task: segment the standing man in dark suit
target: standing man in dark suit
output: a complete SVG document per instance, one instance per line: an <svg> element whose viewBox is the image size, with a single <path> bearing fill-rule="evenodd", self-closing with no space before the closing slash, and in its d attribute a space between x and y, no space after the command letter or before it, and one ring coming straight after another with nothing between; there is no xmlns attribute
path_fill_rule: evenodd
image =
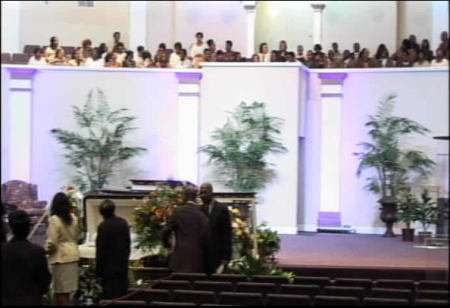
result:
<svg viewBox="0 0 450 308"><path fill-rule="evenodd" d="M188 187L185 192L185 205L178 208L173 215L168 225L162 232L164 244L168 244L172 234L175 233L175 247L169 261L169 267L172 271L182 273L206 273L209 267L209 256L208 254L211 243L211 232L208 218L202 213L200 207L195 203L199 190L195 187Z"/></svg>
<svg viewBox="0 0 450 308"><path fill-rule="evenodd" d="M219 203L214 199L213 192L213 187L211 183L204 183L200 189L200 197L203 202L203 211L210 219L212 234L211 270L214 274L222 265L226 267L230 261L232 256L232 228L230 215L228 207Z"/></svg>
<svg viewBox="0 0 450 308"><path fill-rule="evenodd" d="M31 230L30 219L29 215L23 211L17 211L10 214L9 218L9 222L14 238L9 242L2 245L2 268L1 272L2 282L1 306L42 306L42 296L48 292L51 281L51 275L49 271L44 249L41 247L31 243L27 239Z"/></svg>
<svg viewBox="0 0 450 308"><path fill-rule="evenodd" d="M128 268L131 249L131 242L130 229L126 220L115 215L116 205L110 200L105 200L100 207L100 212L104 219L98 228L96 244L96 276L102 279L103 289L105 299L115 299L126 295L128 290Z"/></svg>

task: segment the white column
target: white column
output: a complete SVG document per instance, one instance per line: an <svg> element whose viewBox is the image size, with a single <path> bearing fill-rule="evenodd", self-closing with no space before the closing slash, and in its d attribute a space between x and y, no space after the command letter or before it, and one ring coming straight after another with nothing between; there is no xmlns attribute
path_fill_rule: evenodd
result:
<svg viewBox="0 0 450 308"><path fill-rule="evenodd" d="M314 20L313 41L314 44L322 44L322 39L323 21L322 23L323 17L323 12L325 8L325 4L322 4L318 2L319 3L315 3L311 4L312 8L313 8Z"/></svg>
<svg viewBox="0 0 450 308"><path fill-rule="evenodd" d="M9 102L5 102L10 106L7 108L10 126L8 130L9 134L9 151L8 155L9 163L9 178L12 180L21 180L27 182L31 182L32 176L31 172L32 156L32 110L33 82L35 71L34 69L19 68L17 69L9 69L10 73L9 93Z"/></svg>
<svg viewBox="0 0 450 308"><path fill-rule="evenodd" d="M1 4L2 33L1 48L2 53L19 53L23 51L23 48L21 40L21 1L2 1Z"/></svg>
<svg viewBox="0 0 450 308"><path fill-rule="evenodd" d="M129 38L129 44L128 48L131 50L136 51L138 46L146 46L147 40L147 1L130 1L130 12L129 21L130 25Z"/></svg>
<svg viewBox="0 0 450 308"><path fill-rule="evenodd" d="M341 179L342 125L342 114L343 84L347 74L320 74L322 86L321 103L321 143L320 174L320 204L319 227L341 227L341 187L342 183Z"/></svg>
<svg viewBox="0 0 450 308"><path fill-rule="evenodd" d="M255 43L256 25L256 11L257 1L242 1L247 17L247 42L246 51L245 53L247 58L251 58L254 53L256 53Z"/></svg>
<svg viewBox="0 0 450 308"><path fill-rule="evenodd" d="M177 73L179 82L178 133L178 168L177 180L188 181L194 184L199 184L199 158L198 151L199 147L200 121L200 81L202 77L202 73L190 72L184 73Z"/></svg>
<svg viewBox="0 0 450 308"><path fill-rule="evenodd" d="M432 36L430 42L432 50L436 50L439 46L441 42L441 33L444 31L449 31L449 5L448 1L432 1Z"/></svg>

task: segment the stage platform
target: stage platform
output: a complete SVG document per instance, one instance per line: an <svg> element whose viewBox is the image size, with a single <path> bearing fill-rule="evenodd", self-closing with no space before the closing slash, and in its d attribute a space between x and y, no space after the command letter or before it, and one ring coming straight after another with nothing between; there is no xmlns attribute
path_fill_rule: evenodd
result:
<svg viewBox="0 0 450 308"><path fill-rule="evenodd" d="M288 235L282 236L282 248L277 257L279 266L285 270L292 271L301 276L321 276L335 278L397 279L428 280L448 280L448 263L449 253L448 249L432 249L414 248L419 244L403 242L401 236L394 238L384 238L378 235L338 234L301 233L293 236Z"/></svg>

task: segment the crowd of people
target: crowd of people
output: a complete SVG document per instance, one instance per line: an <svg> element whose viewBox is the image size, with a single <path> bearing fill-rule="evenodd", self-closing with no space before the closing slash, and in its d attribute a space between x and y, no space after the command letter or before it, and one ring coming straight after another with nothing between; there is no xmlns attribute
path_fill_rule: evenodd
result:
<svg viewBox="0 0 450 308"><path fill-rule="evenodd" d="M45 248L32 244L28 239L31 229L31 220L28 212L16 210L9 214L9 229L2 219L2 306L39 306L43 304L43 296L52 288L57 306L74 306L72 295L78 290L80 253L78 246L79 221L72 211L72 206L67 195L59 192L54 198L51 205L51 214ZM161 234L161 239L166 243L175 236L175 244L169 262L169 267L173 272L214 274L228 265L232 254L232 227L228 207L219 203L214 199L213 186L209 183L204 183L199 190L195 187L187 187L185 191L184 205L178 207ZM106 200L99 206L103 220L98 227L96 241L96 275L102 285L104 299L115 299L125 296L129 290L128 272L129 260L132 247L130 228L126 220L115 215L116 206L112 200ZM197 197L202 198L203 206L196 204ZM7 233L11 231L13 236L11 240L7 242ZM4 214L4 209L2 204L2 214Z"/></svg>
<svg viewBox="0 0 450 308"><path fill-rule="evenodd" d="M253 55L251 59L244 58L241 53L233 50L233 41L226 41L225 50L218 50L215 41L211 39L204 41L204 33L196 33L196 41L186 50L180 42L175 43L173 50L168 50L166 44L161 43L154 56L143 46L139 46L135 52L127 49L122 41L121 32L114 32L113 41L109 44L103 43L93 48L91 39L85 39L82 43L82 47L78 47L72 55L68 55L60 46L58 37L51 37L50 46L45 49L37 48L29 62L30 65L44 65L81 66L93 68L108 67L147 68L201 68L203 62L300 62L311 68L362 68L425 67L448 67L448 32L444 31L441 35L441 43L435 53L431 50L429 41L425 39L419 44L416 35L411 35L408 39L404 39L400 48L391 54L385 44L380 44L373 58L368 48L362 48L360 43L355 43L352 50L340 50L338 43L333 43L332 48L327 53L323 52L323 47L317 43L312 50L305 50L304 45L299 45L296 52L289 51L287 41L281 41L278 50L271 51L267 43L260 44L258 53Z"/></svg>

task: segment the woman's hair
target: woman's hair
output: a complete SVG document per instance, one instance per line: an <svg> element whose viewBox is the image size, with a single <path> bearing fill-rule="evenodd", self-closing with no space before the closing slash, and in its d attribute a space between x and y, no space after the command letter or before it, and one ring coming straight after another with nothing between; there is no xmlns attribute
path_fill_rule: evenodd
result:
<svg viewBox="0 0 450 308"><path fill-rule="evenodd" d="M148 51L144 51L143 56L143 60L150 59L152 58L151 53Z"/></svg>
<svg viewBox="0 0 450 308"><path fill-rule="evenodd" d="M322 50L322 46L319 44L315 44L314 47L314 51L316 51L321 52Z"/></svg>
<svg viewBox="0 0 450 308"><path fill-rule="evenodd" d="M126 57L127 61L131 56L132 60L134 57L134 52L130 50L126 52Z"/></svg>
<svg viewBox="0 0 450 308"><path fill-rule="evenodd" d="M107 53L108 49L108 48L106 43L101 43L98 49L98 52L101 57L106 51Z"/></svg>
<svg viewBox="0 0 450 308"><path fill-rule="evenodd" d="M422 47L421 45L422 49L424 44L426 45L426 49L422 51L429 51L430 49L430 44L428 39L424 39L422 42Z"/></svg>
<svg viewBox="0 0 450 308"><path fill-rule="evenodd" d="M178 43L175 43L174 48L177 49L182 49L182 44L180 42L176 42Z"/></svg>
<svg viewBox="0 0 450 308"><path fill-rule="evenodd" d="M160 43L159 45L159 49L166 49L166 44L164 43Z"/></svg>
<svg viewBox="0 0 450 308"><path fill-rule="evenodd" d="M51 37L50 42L50 47L54 49L55 46L56 48L55 43L56 39L57 41L57 37Z"/></svg>
<svg viewBox="0 0 450 308"><path fill-rule="evenodd" d="M362 59L365 52L369 50L367 48L363 48L360 53L359 55L359 59Z"/></svg>
<svg viewBox="0 0 450 308"><path fill-rule="evenodd" d="M389 52L385 44L380 44L378 48L376 53L375 58L378 59L380 58L383 51L386 51L387 55L388 58L389 56Z"/></svg>
<svg viewBox="0 0 450 308"><path fill-rule="evenodd" d="M92 46L92 41L90 39L86 39L84 40L83 40L82 44L83 48L85 45L89 45Z"/></svg>
<svg viewBox="0 0 450 308"><path fill-rule="evenodd" d="M52 202L51 210L51 214L56 216L60 218L65 224L70 225L72 224L73 220L73 218L71 212L71 204L69 199L66 194L60 192L55 195Z"/></svg>
<svg viewBox="0 0 450 308"><path fill-rule="evenodd" d="M207 41L207 45L210 47L214 44L214 40L210 39Z"/></svg>
<svg viewBox="0 0 450 308"><path fill-rule="evenodd" d="M262 53L263 53L263 47L269 45L266 43L261 43L259 48L259 52Z"/></svg>
<svg viewBox="0 0 450 308"><path fill-rule="evenodd" d="M408 51L410 48L411 50L412 45L411 47L411 43L409 39L404 39L402 42L402 49Z"/></svg>

